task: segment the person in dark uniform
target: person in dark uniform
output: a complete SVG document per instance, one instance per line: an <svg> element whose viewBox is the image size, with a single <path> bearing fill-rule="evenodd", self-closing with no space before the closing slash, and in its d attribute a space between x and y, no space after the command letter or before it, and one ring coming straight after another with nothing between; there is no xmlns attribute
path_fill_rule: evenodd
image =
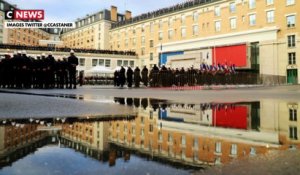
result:
<svg viewBox="0 0 300 175"><path fill-rule="evenodd" d="M63 78L62 82L63 84L62 84L63 86L60 88L64 88L64 86L64 84L66 88L68 88L70 82L69 81L69 68L70 66L66 57L64 55L62 62L62 69L61 67L62 71Z"/></svg>
<svg viewBox="0 0 300 175"><path fill-rule="evenodd" d="M126 79L125 74L125 69L122 65L119 73L119 80L121 87L123 87L125 83L125 79L126 81L125 77Z"/></svg>
<svg viewBox="0 0 300 175"><path fill-rule="evenodd" d="M141 73L142 75L142 81L143 83L147 88L148 84L148 70L146 66L143 67L145 68L143 68Z"/></svg>
<svg viewBox="0 0 300 175"><path fill-rule="evenodd" d="M70 82L69 87L71 90L73 84L73 88L76 89L76 67L78 64L78 59L75 55L73 50L70 51L70 56L68 57L69 69L69 76Z"/></svg>
<svg viewBox="0 0 300 175"><path fill-rule="evenodd" d="M136 67L134 71L134 77L135 87L139 87L140 85L141 78L140 73L140 71L139 67Z"/></svg>
<svg viewBox="0 0 300 175"><path fill-rule="evenodd" d="M119 74L118 70L115 70L114 75L114 84L115 88L117 86L119 86L119 81L118 83L119 78Z"/></svg>
<svg viewBox="0 0 300 175"><path fill-rule="evenodd" d="M1 62L1 74L2 86L3 88L10 87L12 78L13 78L12 75L13 71L12 73L12 64L10 55L7 53L5 53L5 57Z"/></svg>
<svg viewBox="0 0 300 175"><path fill-rule="evenodd" d="M132 71L131 67L128 67L126 74L127 78L127 81L128 87L132 87L133 77L133 69Z"/></svg>
<svg viewBox="0 0 300 175"><path fill-rule="evenodd" d="M55 86L55 74L54 76L55 69L54 71L55 64L55 60L53 56L52 57L52 52L49 52L47 59L46 58L48 67L47 70L47 83L49 86L49 88L54 88Z"/></svg>
<svg viewBox="0 0 300 175"><path fill-rule="evenodd" d="M151 86L156 87L158 86L159 74L158 76L159 72L159 68L155 65L157 64L155 64L152 69L150 73L151 82Z"/></svg>

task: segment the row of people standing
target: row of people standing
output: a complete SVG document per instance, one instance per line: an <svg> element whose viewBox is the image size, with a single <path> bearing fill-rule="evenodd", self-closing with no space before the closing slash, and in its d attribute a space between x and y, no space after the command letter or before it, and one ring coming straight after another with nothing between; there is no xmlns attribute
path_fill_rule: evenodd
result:
<svg viewBox="0 0 300 175"><path fill-rule="evenodd" d="M14 53L12 57L7 53L5 54L5 58L0 61L0 87L5 88L16 88L20 89L37 88L43 89L56 88L76 88L76 67L78 64L78 58L75 56L74 51L71 51L69 57L62 60L60 58L56 61L51 52L46 56L45 54L39 55L35 58L30 56L27 56L26 51L19 51Z"/></svg>
<svg viewBox="0 0 300 175"><path fill-rule="evenodd" d="M228 65L217 65L215 66L201 65L199 69L195 69L192 67L185 70L184 68L178 69L179 68L173 69L163 66L159 69L155 64L149 73L148 69L145 66L141 71L138 66L133 70L129 66L126 70L123 66L119 71L115 71L114 76L114 85L122 87L127 83L127 87L132 87L133 83L135 87L140 87L141 82L145 85L143 86L160 87L182 86L189 85L187 86L204 85L215 85L238 84L254 84L258 83L259 78L257 74L253 73L240 73L236 72L234 65L226 66Z"/></svg>

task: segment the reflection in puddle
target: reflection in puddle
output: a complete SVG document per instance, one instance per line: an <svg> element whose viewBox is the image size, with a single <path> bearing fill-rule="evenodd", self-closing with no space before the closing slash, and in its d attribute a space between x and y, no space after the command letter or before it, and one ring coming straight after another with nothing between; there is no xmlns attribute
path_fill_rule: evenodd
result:
<svg viewBox="0 0 300 175"><path fill-rule="evenodd" d="M30 156L37 156L39 152L51 144L63 149L69 149L76 150L73 155L82 154L101 163L101 167L111 167L104 170L109 174L123 166L125 161L128 172L124 170L125 174L139 173L137 169L143 173L145 169L150 172L165 172L170 175L180 170L180 174L187 174L195 170L218 164L227 164L233 160L267 153L271 150L294 150L299 148L297 123L298 103L290 103L267 100L256 102L233 103L177 104L162 100L142 98L114 98L115 103L131 106L138 111L138 115L110 119L88 118L21 119L1 119L0 124L1 144L0 151L1 171L8 173L14 168L20 168L16 162L25 161L29 154L37 152ZM134 167L144 163L146 169ZM89 158L81 161L91 161Z"/></svg>

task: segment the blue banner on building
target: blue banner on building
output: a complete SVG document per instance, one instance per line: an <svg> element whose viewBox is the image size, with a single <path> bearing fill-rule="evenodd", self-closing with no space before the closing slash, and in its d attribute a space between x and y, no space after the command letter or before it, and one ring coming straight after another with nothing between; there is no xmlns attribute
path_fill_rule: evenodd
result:
<svg viewBox="0 0 300 175"><path fill-rule="evenodd" d="M177 51L179 52L174 52L162 53L160 54L159 65L160 67L162 64L166 64L168 60L169 55L170 56L178 55L182 55L185 53L182 51Z"/></svg>

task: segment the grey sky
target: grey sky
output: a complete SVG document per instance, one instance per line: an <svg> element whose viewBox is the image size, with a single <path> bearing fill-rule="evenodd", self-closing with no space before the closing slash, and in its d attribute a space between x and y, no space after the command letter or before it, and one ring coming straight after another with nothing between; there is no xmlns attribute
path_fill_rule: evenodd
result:
<svg viewBox="0 0 300 175"><path fill-rule="evenodd" d="M61 21L68 22L73 21L78 18L83 17L87 14L93 13L101 10L106 8L110 9L111 4L118 7L118 12L122 13L126 10L132 11L133 16L139 15L139 14L169 6L174 5L178 3L185 2L184 0L123 0L79 0L20 0L5 0L12 4L17 4L18 8L23 9L45 9L45 21Z"/></svg>

